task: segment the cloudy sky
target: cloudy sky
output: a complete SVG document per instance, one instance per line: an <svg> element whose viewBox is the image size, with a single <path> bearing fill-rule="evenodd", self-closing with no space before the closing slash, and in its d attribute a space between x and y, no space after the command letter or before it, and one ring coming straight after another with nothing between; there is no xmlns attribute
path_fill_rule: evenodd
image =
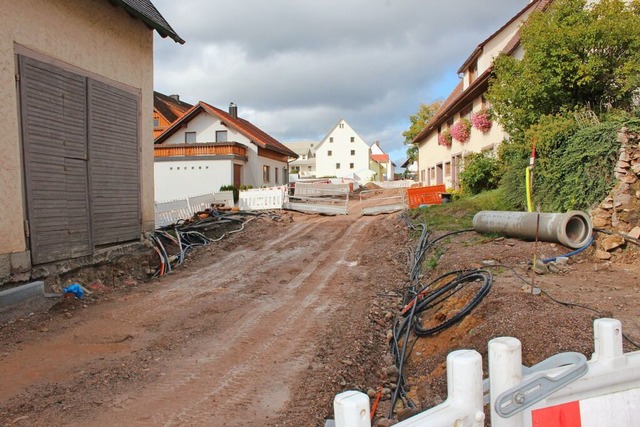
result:
<svg viewBox="0 0 640 427"><path fill-rule="evenodd" d="M155 36L155 89L166 94L179 94L183 100L194 104L201 100L226 110L230 102L237 103L239 115L253 123L280 141L319 140L343 117L368 144L377 141L398 165L405 157L402 132L409 127L409 116L417 111L419 104L445 98L459 81L456 71L478 45L526 5L529 0L246 0L223 1L202 0L153 0L154 4L187 44L183 45Z"/></svg>

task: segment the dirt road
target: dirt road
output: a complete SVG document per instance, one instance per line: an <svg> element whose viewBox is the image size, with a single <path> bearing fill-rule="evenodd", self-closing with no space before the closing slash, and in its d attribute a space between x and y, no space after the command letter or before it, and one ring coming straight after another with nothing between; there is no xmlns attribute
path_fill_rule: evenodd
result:
<svg viewBox="0 0 640 427"><path fill-rule="evenodd" d="M93 426L322 426L331 415L334 394L347 390L375 390L395 386L387 375L392 364L387 345L387 332L402 306L401 298L408 280L408 229L399 214L361 217L356 203L348 216L327 217L284 212L280 223L264 217L251 222L243 232L192 253L184 264L170 275L144 282L132 280L123 265L113 267L113 279L85 300L64 299L45 311L34 311L16 320L0 320L0 426L45 426L56 425ZM423 283L446 272L479 267L492 269L493 288L476 308L460 322L438 334L414 340L405 367L409 397L423 410L446 399L446 355L459 348L475 349L486 357L488 340L498 336L514 336L523 342L523 361L528 367L562 351L578 351L590 357L593 350L592 321L599 316L621 319L624 330L637 344L640 340L640 325L637 315L640 305L640 251L635 247L615 251L612 261L597 260L593 247L577 256L559 273L535 277L535 285L545 291L536 297L527 288L534 279L528 266L536 249L540 258L561 255L567 249L558 245L484 236L472 232L445 238L426 256ZM389 398L383 398L377 415L387 415L390 404ZM637 348L625 341L626 352Z"/></svg>
<svg viewBox="0 0 640 427"><path fill-rule="evenodd" d="M207 248L172 275L139 286L133 291L106 295L99 304L86 307L70 304L79 309L28 318L20 324L7 324L2 332L13 333L0 351L0 425L198 425L261 426L273 424L308 425L290 414L297 397L291 395L292 384L311 364L328 330L360 325L368 315L365 305L357 302L359 293L372 300L370 280L377 271L387 278L404 273L398 262L391 266L385 256L377 257L374 236L388 238L389 230L398 227L399 235L407 237L397 215L393 217L325 217L294 214L290 223L283 224L264 219L228 241ZM288 402L289 417L273 420ZM388 264L384 272L371 266Z"/></svg>

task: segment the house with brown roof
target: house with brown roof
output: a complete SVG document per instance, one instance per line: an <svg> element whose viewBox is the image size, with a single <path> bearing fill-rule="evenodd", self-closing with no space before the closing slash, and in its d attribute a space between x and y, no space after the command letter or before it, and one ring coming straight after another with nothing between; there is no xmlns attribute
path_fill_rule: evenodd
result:
<svg viewBox="0 0 640 427"><path fill-rule="evenodd" d="M523 58L524 52L520 44L519 28L528 18L533 11L544 10L552 0L533 0L499 29L476 47L457 72L462 79L420 133L414 138L413 143L418 146L418 178L426 185L444 184L448 188L458 189L460 185L459 176L466 154L494 150L508 136L499 123L488 121L486 113L490 106L483 95L487 91L494 58L502 53L519 58Z"/></svg>
<svg viewBox="0 0 640 427"><path fill-rule="evenodd" d="M394 180L395 167L396 165L390 160L389 155L382 150L379 141L375 141L371 146L371 166L369 168L376 171L376 179L379 181L390 181Z"/></svg>
<svg viewBox="0 0 640 427"><path fill-rule="evenodd" d="M166 95L154 90L154 115L153 119L154 129L154 139L167 129L169 126L177 120L193 106L193 105L183 101L180 98L178 94Z"/></svg>
<svg viewBox="0 0 640 427"><path fill-rule="evenodd" d="M239 187L243 185L256 188L282 185L288 183L288 159L299 157L296 153L250 122L238 116L238 107L231 103L227 112L201 101L193 107L155 139L154 149L155 155L154 171L155 179L155 200L160 202L216 192L223 186L232 185Z"/></svg>
<svg viewBox="0 0 640 427"><path fill-rule="evenodd" d="M140 241L144 231L154 228L152 115L153 103L153 30L180 43L184 42L149 0L22 0L3 2L0 11L0 147L3 154L0 158L0 235L0 283L43 277L50 269L44 265L82 257L88 261L107 248L127 242Z"/></svg>

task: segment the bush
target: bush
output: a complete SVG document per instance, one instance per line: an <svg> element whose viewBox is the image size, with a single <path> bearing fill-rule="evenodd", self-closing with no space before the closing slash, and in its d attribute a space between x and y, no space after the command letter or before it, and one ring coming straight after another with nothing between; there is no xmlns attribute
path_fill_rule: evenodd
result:
<svg viewBox="0 0 640 427"><path fill-rule="evenodd" d="M464 192L472 195L481 193L481 192L497 188L499 183L498 172L498 163L493 153L472 153L465 157L464 162L464 168L460 175L461 182Z"/></svg>

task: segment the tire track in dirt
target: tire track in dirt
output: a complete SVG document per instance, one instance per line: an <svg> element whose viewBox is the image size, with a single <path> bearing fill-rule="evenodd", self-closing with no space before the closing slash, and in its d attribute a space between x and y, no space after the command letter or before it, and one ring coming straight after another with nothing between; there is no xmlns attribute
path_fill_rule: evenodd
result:
<svg viewBox="0 0 640 427"><path fill-rule="evenodd" d="M365 243L360 238L364 229L373 222L373 218L363 217L356 221L333 221L332 227L336 229L336 223L341 223L336 234L316 224L328 242L318 258L307 265L288 283L276 289L276 294L254 300L249 310L239 306L236 310L246 312L224 332L210 337L197 348L193 349L191 356L180 360L172 360L172 368L158 383L149 385L141 395L129 395L117 400L115 412L106 411L96 415L91 424L98 425L132 423L163 425L207 425L229 423L236 425L264 425L269 416L275 414L289 398L287 382L308 363L314 344L314 331L324 325L330 316L316 316L330 310L330 306L340 304L340 283L349 270L344 267L354 247ZM286 252L280 263L265 259L265 264L273 264L261 270L267 272L283 268L282 264L288 257ZM273 390L275 377L280 384L278 390ZM250 406L256 401L260 402L257 409ZM149 408L156 408L156 413L149 415ZM202 274L202 280L207 281L207 274ZM267 391L270 397L260 397Z"/></svg>

